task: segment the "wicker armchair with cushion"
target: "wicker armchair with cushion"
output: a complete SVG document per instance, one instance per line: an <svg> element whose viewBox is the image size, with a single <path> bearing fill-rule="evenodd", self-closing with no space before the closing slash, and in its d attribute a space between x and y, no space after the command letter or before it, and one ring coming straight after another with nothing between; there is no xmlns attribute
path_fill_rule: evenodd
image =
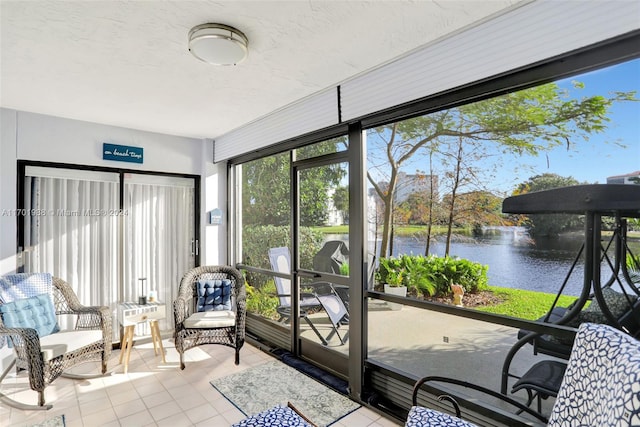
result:
<svg viewBox="0 0 640 427"><path fill-rule="evenodd" d="M50 409L53 405L45 405L44 391L46 386L60 376L77 379L93 378L107 373L107 364L111 353L112 317L108 307L91 307L81 305L70 285L63 280L44 273L23 273L0 277L0 349L12 346L14 355L12 360L0 376L0 383L14 367L28 372L30 388L39 393L38 406L22 404L0 393L0 402L22 409ZM64 371L87 361L101 361L101 373L93 375L84 375L72 374ZM71 315L75 324L72 330L60 330L57 319L63 315Z"/></svg>
<svg viewBox="0 0 640 427"><path fill-rule="evenodd" d="M180 368L185 369L184 352L193 347L205 344L220 344L235 348L235 365L239 364L239 353L245 340L246 304L246 292L244 278L238 270L229 266L201 266L188 271L181 280L178 298L173 302L175 325L174 337L176 349L180 356Z"/></svg>

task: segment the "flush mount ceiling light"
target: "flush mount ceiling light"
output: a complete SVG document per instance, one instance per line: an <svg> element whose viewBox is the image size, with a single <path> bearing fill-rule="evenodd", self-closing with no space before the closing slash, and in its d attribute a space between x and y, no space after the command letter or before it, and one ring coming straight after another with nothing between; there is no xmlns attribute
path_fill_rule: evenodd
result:
<svg viewBox="0 0 640 427"><path fill-rule="evenodd" d="M235 65L243 61L248 56L248 39L243 33L232 27L223 24L207 23L192 28L189 33L189 50L195 57L205 62L216 65Z"/></svg>

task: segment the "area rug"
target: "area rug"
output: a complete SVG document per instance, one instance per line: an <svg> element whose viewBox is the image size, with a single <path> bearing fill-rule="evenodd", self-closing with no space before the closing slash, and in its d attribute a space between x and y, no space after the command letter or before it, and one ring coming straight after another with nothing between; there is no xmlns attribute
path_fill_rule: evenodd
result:
<svg viewBox="0 0 640 427"><path fill-rule="evenodd" d="M211 381L212 386L219 391L245 415L249 416L269 409L279 404L286 406L289 401L311 421L319 426L329 426L360 407L360 405L291 367L279 361L271 361L222 378Z"/></svg>
<svg viewBox="0 0 640 427"><path fill-rule="evenodd" d="M59 415L54 417L53 417L44 421L44 422L31 425L31 427L63 427L66 425L65 422L65 416L63 415Z"/></svg>

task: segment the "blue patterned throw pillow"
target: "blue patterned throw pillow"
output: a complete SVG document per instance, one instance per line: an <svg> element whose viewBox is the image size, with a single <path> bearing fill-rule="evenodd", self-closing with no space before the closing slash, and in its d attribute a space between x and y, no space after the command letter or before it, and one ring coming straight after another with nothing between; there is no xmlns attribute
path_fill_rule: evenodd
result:
<svg viewBox="0 0 640 427"><path fill-rule="evenodd" d="M1 276L0 279L0 303L8 303L19 299L23 299L42 294L48 294L53 305L52 289L53 285L52 275L48 273L17 273ZM0 348L4 347L6 341L4 337L0 337Z"/></svg>
<svg viewBox="0 0 640 427"><path fill-rule="evenodd" d="M218 280L200 280L197 284L197 290L198 294L197 307L198 312L210 311L231 310L231 281L227 279Z"/></svg>
<svg viewBox="0 0 640 427"><path fill-rule="evenodd" d="M40 337L52 334L60 330L56 319L54 307L48 294L42 294L31 297L17 300L7 303L0 304L0 313L4 326L10 328L31 328L35 329Z"/></svg>
<svg viewBox="0 0 640 427"><path fill-rule="evenodd" d="M0 277L0 301L6 303L42 294L49 294L53 304L52 296L51 298L53 285L52 275L48 273L18 273L7 275Z"/></svg>

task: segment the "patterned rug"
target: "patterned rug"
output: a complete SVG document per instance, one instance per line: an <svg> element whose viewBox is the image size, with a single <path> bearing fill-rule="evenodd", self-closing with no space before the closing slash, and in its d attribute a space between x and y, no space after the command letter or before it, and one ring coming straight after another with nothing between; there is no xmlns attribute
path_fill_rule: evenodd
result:
<svg viewBox="0 0 640 427"><path fill-rule="evenodd" d="M242 412L247 416L255 414L271 408L279 404L286 406L289 401L302 413L314 423L320 426L329 426L360 407L357 403L325 386L317 381L278 361L272 361L222 378L211 381L211 384Z"/></svg>
<svg viewBox="0 0 640 427"><path fill-rule="evenodd" d="M59 415L48 419L41 423L34 424L30 427L64 427L65 425L65 416L63 415Z"/></svg>

